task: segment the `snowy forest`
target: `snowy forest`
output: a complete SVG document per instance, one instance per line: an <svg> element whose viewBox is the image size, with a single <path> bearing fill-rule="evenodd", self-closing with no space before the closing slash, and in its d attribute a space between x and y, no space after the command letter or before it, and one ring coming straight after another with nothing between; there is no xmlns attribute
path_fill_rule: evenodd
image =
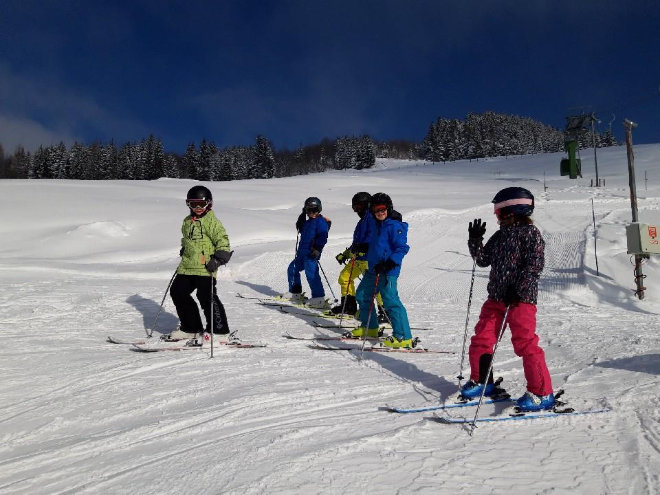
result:
<svg viewBox="0 0 660 495"><path fill-rule="evenodd" d="M361 169L373 167L377 158L419 159L437 162L562 151L567 137L564 132L529 118L488 112L481 114L468 114L464 120L439 118L429 126L426 136L418 143L404 140L376 141L369 136L347 136L323 140L319 143L300 147L295 150L276 150L265 136L257 136L253 146L236 146L220 148L213 142L202 138L200 144L190 143L183 155L165 151L160 139L152 135L138 142L125 143L119 146L112 141L105 144L97 142L86 145L77 142L68 147L62 142L56 145L42 146L32 153L19 146L12 154L6 154L0 142L0 178L111 180L151 180L163 177L193 179L203 181L225 181L256 178L287 177L334 169ZM610 130L593 135L585 129L577 136L581 148L592 147L594 139L597 147L618 145Z"/></svg>

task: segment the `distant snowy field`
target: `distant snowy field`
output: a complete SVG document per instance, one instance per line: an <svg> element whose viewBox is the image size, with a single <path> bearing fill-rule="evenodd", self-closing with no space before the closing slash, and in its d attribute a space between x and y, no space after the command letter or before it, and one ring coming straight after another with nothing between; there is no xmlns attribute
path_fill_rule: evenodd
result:
<svg viewBox="0 0 660 495"><path fill-rule="evenodd" d="M207 184L215 196L214 210L227 229L235 253L231 263L220 271L219 289L231 326L244 340L267 342L266 349L216 348L213 360L205 350L141 354L104 342L108 335L128 340L146 336L178 261L180 223L187 212L183 199L193 180L161 180L152 182L0 181L0 328L0 494L108 493L145 494L378 493L521 493L660 493L660 257L644 264L646 300L634 298L633 268L626 250L625 226L631 219L625 146L598 151L599 176L607 181L605 188L588 187L595 175L592 151L582 152L584 180L559 177L561 153L446 164L383 160L371 171L338 171L292 178ZM540 284L538 329L556 389L564 388L570 405L577 409L611 407L609 414L482 425L469 437L463 428L424 420L431 414L395 415L378 409L385 405L430 405L453 398L456 393L472 266L466 244L468 222L477 216L487 221L487 238L497 228L490 201L499 189L513 185L528 187L538 198L534 219L546 238L546 265ZM365 354L311 350L307 342L282 339L282 332L311 336L320 332L308 319L234 297L235 293L270 295L286 291L286 268L295 251L295 221L306 196L319 196L333 225L321 262L336 294L339 269L333 256L348 246L357 218L349 206L354 192L387 192L409 224L410 254L405 258L399 288L413 325L433 328L414 332L426 346L457 354ZM660 225L660 144L635 147L640 221ZM521 360L514 355L507 332L496 357L496 373L515 397L525 392ZM470 334L486 294L487 269L477 269L470 319ZM178 322L169 296L154 335L171 331ZM483 406L481 416L495 416L503 407ZM459 410L441 414L471 417L473 411ZM597 228L594 233L591 204L593 198Z"/></svg>

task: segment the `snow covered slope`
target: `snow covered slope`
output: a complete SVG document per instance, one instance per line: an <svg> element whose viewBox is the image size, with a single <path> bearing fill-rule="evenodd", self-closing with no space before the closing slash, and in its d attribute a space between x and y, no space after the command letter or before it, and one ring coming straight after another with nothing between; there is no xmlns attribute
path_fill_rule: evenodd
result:
<svg viewBox="0 0 660 495"><path fill-rule="evenodd" d="M208 184L215 196L214 209L228 231L235 255L221 271L219 289L231 326L245 340L268 342L264 349L215 348L213 360L207 351L138 354L104 341L108 335L124 339L144 338L178 262L180 222L187 212L183 199L194 181L162 180L152 182L0 181L0 339L0 494L88 493L270 493L657 493L660 489L660 336L660 264L657 256L644 265L646 300L633 298L633 268L626 250L625 226L631 219L625 147L599 150L598 166L606 187L589 188L594 172L592 153L583 155L584 180L558 177L560 154L438 164L384 160L368 171L339 171L292 178ZM556 389L564 388L571 406L580 409L608 406L613 411L601 415L482 425L470 438L462 427L425 421L431 414L395 415L380 410L383 405L431 405L451 398L456 392L472 267L466 244L468 222L477 216L487 221L487 237L497 229L490 201L499 189L513 185L528 187L538 197L534 219L546 238L546 266L540 284L538 329ZM272 295L286 290L286 268L295 250L295 221L306 196L319 196L333 225L321 263L338 295L336 254L348 246L357 218L349 206L354 192L388 192L409 225L410 254L405 258L399 288L413 325L432 329L414 332L426 346L457 354L366 354L312 350L308 342L283 339L282 332L311 336L320 332L305 316L288 314L233 295ZM660 145L635 147L640 221L660 225ZM524 393L523 369L506 336L496 358L496 372L513 395ZM486 294L487 269L477 269L469 326L471 330ZM171 332L178 320L168 297L155 334ZM492 404L481 409L484 417L494 415L505 406ZM471 417L468 410L441 413Z"/></svg>

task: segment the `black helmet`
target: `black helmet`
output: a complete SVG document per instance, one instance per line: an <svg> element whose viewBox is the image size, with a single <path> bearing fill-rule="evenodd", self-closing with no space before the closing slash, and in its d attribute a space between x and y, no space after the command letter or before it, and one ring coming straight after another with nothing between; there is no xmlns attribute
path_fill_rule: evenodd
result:
<svg viewBox="0 0 660 495"><path fill-rule="evenodd" d="M504 217L511 215L522 216L528 216L532 215L534 208L534 195L528 190L521 187L508 187L498 192L493 199L494 207L495 212Z"/></svg>
<svg viewBox="0 0 660 495"><path fill-rule="evenodd" d="M187 194L186 204L191 210L191 215L196 215L203 216L211 209L213 202L212 194L209 189L198 184L190 189ZM193 211L193 207L204 208L203 214L199 214Z"/></svg>
<svg viewBox="0 0 660 495"><path fill-rule="evenodd" d="M387 209L388 217L392 212L393 208L393 204L390 196L384 193L379 192L375 194L371 197L370 207L372 208L378 205L385 205Z"/></svg>
<svg viewBox="0 0 660 495"><path fill-rule="evenodd" d="M304 206L304 210L306 211L311 209L315 209L319 212L323 211L322 210L322 204L320 199L316 197L310 197L305 200Z"/></svg>
<svg viewBox="0 0 660 495"><path fill-rule="evenodd" d="M198 185L193 187L188 191L187 196L187 200L195 199L198 200L205 200L208 202L212 202L213 199L211 191L204 186Z"/></svg>
<svg viewBox="0 0 660 495"><path fill-rule="evenodd" d="M358 192L353 196L352 200L352 204L353 206L358 205L364 205L367 207L369 206L371 199L371 195L367 192Z"/></svg>

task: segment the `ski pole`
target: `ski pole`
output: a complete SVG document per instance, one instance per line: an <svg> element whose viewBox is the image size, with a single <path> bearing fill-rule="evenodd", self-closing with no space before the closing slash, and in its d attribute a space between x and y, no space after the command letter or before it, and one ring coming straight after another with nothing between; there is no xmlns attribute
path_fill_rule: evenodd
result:
<svg viewBox="0 0 660 495"><path fill-rule="evenodd" d="M347 282L346 287L346 295L343 302L340 316L339 321L339 326L341 329L347 298L349 291L350 285L352 281L352 275L355 264L356 258L354 255L352 258L351 265Z"/></svg>
<svg viewBox="0 0 660 495"><path fill-rule="evenodd" d="M157 329L156 324L157 326L157 321L161 312L162 312L163 306L168 293L172 285L177 273L176 268L171 278L161 302L160 307L154 320L151 330L146 329L147 337L151 338L153 334L153 331Z"/></svg>
<svg viewBox="0 0 660 495"><path fill-rule="evenodd" d="M210 278L211 282L211 297L210 320L210 329L211 349L211 353L210 357L213 358L214 356L214 318L213 314L214 304L214 283L214 278L212 273Z"/></svg>
<svg viewBox="0 0 660 495"><path fill-rule="evenodd" d="M475 429L480 408L483 402L484 397L486 389L486 386L493 369L494 358L499 344L503 336L507 321L510 305L507 305L502 322L499 332L498 337L492 352L489 368L485 376L485 382L480 397L479 402L476 409L474 418L470 426L471 428L469 433L471 437Z"/></svg>
<svg viewBox="0 0 660 495"><path fill-rule="evenodd" d="M472 271L467 310L465 325L465 329L463 343L461 359L459 373L457 377L458 381L459 389L461 388L461 381L464 379L463 374L463 368L465 356L466 344L468 331L469 319L475 277L476 265L476 259L473 263Z"/></svg>
<svg viewBox="0 0 660 495"><path fill-rule="evenodd" d="M329 282L324 270L323 269L321 263L320 265L320 260L317 260L318 265L321 271L322 272L327 284L334 299L334 302L337 302L338 300L335 295L331 285Z"/></svg>
<svg viewBox="0 0 660 495"><path fill-rule="evenodd" d="M367 323L366 324L367 328L363 328L362 344L360 356L360 360L362 359L366 341L367 332L369 327L373 309L374 307L374 300L378 291L378 286L380 274L376 274L375 282L368 313Z"/></svg>

